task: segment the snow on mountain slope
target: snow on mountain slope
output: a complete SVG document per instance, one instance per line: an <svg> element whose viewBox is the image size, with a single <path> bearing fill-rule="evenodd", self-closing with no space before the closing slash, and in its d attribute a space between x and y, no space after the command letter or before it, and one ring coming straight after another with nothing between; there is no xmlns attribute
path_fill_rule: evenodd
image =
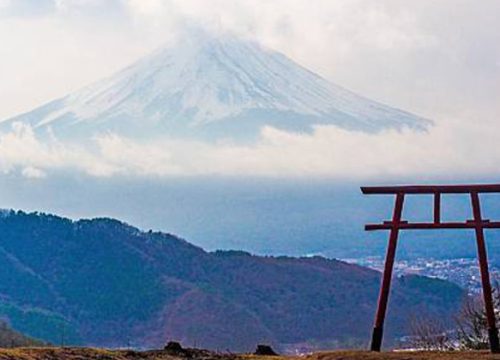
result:
<svg viewBox="0 0 500 360"><path fill-rule="evenodd" d="M38 133L55 134L59 139L87 138L103 132L109 132L135 137L163 136L197 138L254 138L262 126L269 125L292 131L309 131L314 124L333 124L347 129L374 132L386 128L403 128L425 129L431 122L406 112L386 106L357 95L330 82L297 64L285 56L255 43L230 36L215 37L205 36L195 36L178 42L175 46L161 49L112 76L31 111L1 123L0 128L6 129L16 122L30 124Z"/></svg>

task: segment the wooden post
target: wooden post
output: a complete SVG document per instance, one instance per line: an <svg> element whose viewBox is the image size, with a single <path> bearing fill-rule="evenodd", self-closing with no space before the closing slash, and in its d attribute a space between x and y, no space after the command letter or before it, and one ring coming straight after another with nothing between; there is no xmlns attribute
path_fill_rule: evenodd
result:
<svg viewBox="0 0 500 360"><path fill-rule="evenodd" d="M380 351L383 337L383 328L389 295L396 250L399 231L399 225L401 220L404 198L404 193L397 193L392 221L392 227L390 233L389 241L387 249L383 276L379 295L377 311L372 335L371 348L372 351Z"/></svg>
<svg viewBox="0 0 500 360"><path fill-rule="evenodd" d="M480 200L477 192L471 192L471 199L475 226L475 230L477 243L478 257L480 269L483 292L483 296L486 313L490 346L491 352L494 353L499 353L500 351L498 332L496 325L490 280L488 267L487 254L484 237L483 220L481 215Z"/></svg>
<svg viewBox="0 0 500 360"><path fill-rule="evenodd" d="M437 191L434 195L434 224L439 224L441 221L441 194L438 192Z"/></svg>

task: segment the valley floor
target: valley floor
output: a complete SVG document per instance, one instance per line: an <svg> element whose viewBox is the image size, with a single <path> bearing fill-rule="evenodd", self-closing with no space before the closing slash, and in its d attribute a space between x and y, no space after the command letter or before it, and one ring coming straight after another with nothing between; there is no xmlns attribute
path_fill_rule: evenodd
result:
<svg viewBox="0 0 500 360"><path fill-rule="evenodd" d="M301 357L292 357L278 356L272 357L248 355L226 354L218 354L201 350L194 350L184 354L173 354L164 350L148 351L112 350L85 348L17 348L13 349L0 349L0 360L81 360L85 359L104 360L181 360L187 359L192 360L295 360L301 359L308 360L424 360L487 360L500 359L500 354L493 355L487 352L388 352L376 353L361 351L343 351L323 352Z"/></svg>

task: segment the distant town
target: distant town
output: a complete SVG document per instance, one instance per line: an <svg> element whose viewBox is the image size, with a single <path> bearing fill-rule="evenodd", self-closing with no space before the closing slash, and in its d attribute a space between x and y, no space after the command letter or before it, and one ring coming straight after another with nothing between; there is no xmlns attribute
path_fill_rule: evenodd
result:
<svg viewBox="0 0 500 360"><path fill-rule="evenodd" d="M414 274L446 280L453 282L466 289L472 294L481 292L481 280L477 258L434 259L424 258L416 258L418 259L396 261L394 267L394 273L398 276L410 274ZM384 266L384 258L380 257L365 257L356 259L344 259L344 261L382 271ZM494 264L490 264L490 276L494 287L500 279L500 268Z"/></svg>

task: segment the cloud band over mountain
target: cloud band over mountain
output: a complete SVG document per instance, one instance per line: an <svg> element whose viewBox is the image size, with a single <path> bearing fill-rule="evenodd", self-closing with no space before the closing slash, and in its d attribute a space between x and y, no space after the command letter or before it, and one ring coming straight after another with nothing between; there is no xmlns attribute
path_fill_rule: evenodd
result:
<svg viewBox="0 0 500 360"><path fill-rule="evenodd" d="M94 139L86 146L65 144L54 139L50 141L40 140L29 126L16 124L13 130L0 134L0 170L5 173L20 173L27 177L44 177L56 172L75 170L94 176L105 177L119 176L156 177L204 175L285 177L323 177L339 179L365 178L383 178L399 176L437 177L462 176L466 177L495 175L499 173L500 154L495 133L474 124L467 127L457 126L455 122L445 122L433 127L427 132L387 130L378 134L351 132L331 126L317 126L312 134L301 134L265 127L256 143L245 145L222 141L214 143L182 140L162 139L147 143L111 134L104 135Z"/></svg>

